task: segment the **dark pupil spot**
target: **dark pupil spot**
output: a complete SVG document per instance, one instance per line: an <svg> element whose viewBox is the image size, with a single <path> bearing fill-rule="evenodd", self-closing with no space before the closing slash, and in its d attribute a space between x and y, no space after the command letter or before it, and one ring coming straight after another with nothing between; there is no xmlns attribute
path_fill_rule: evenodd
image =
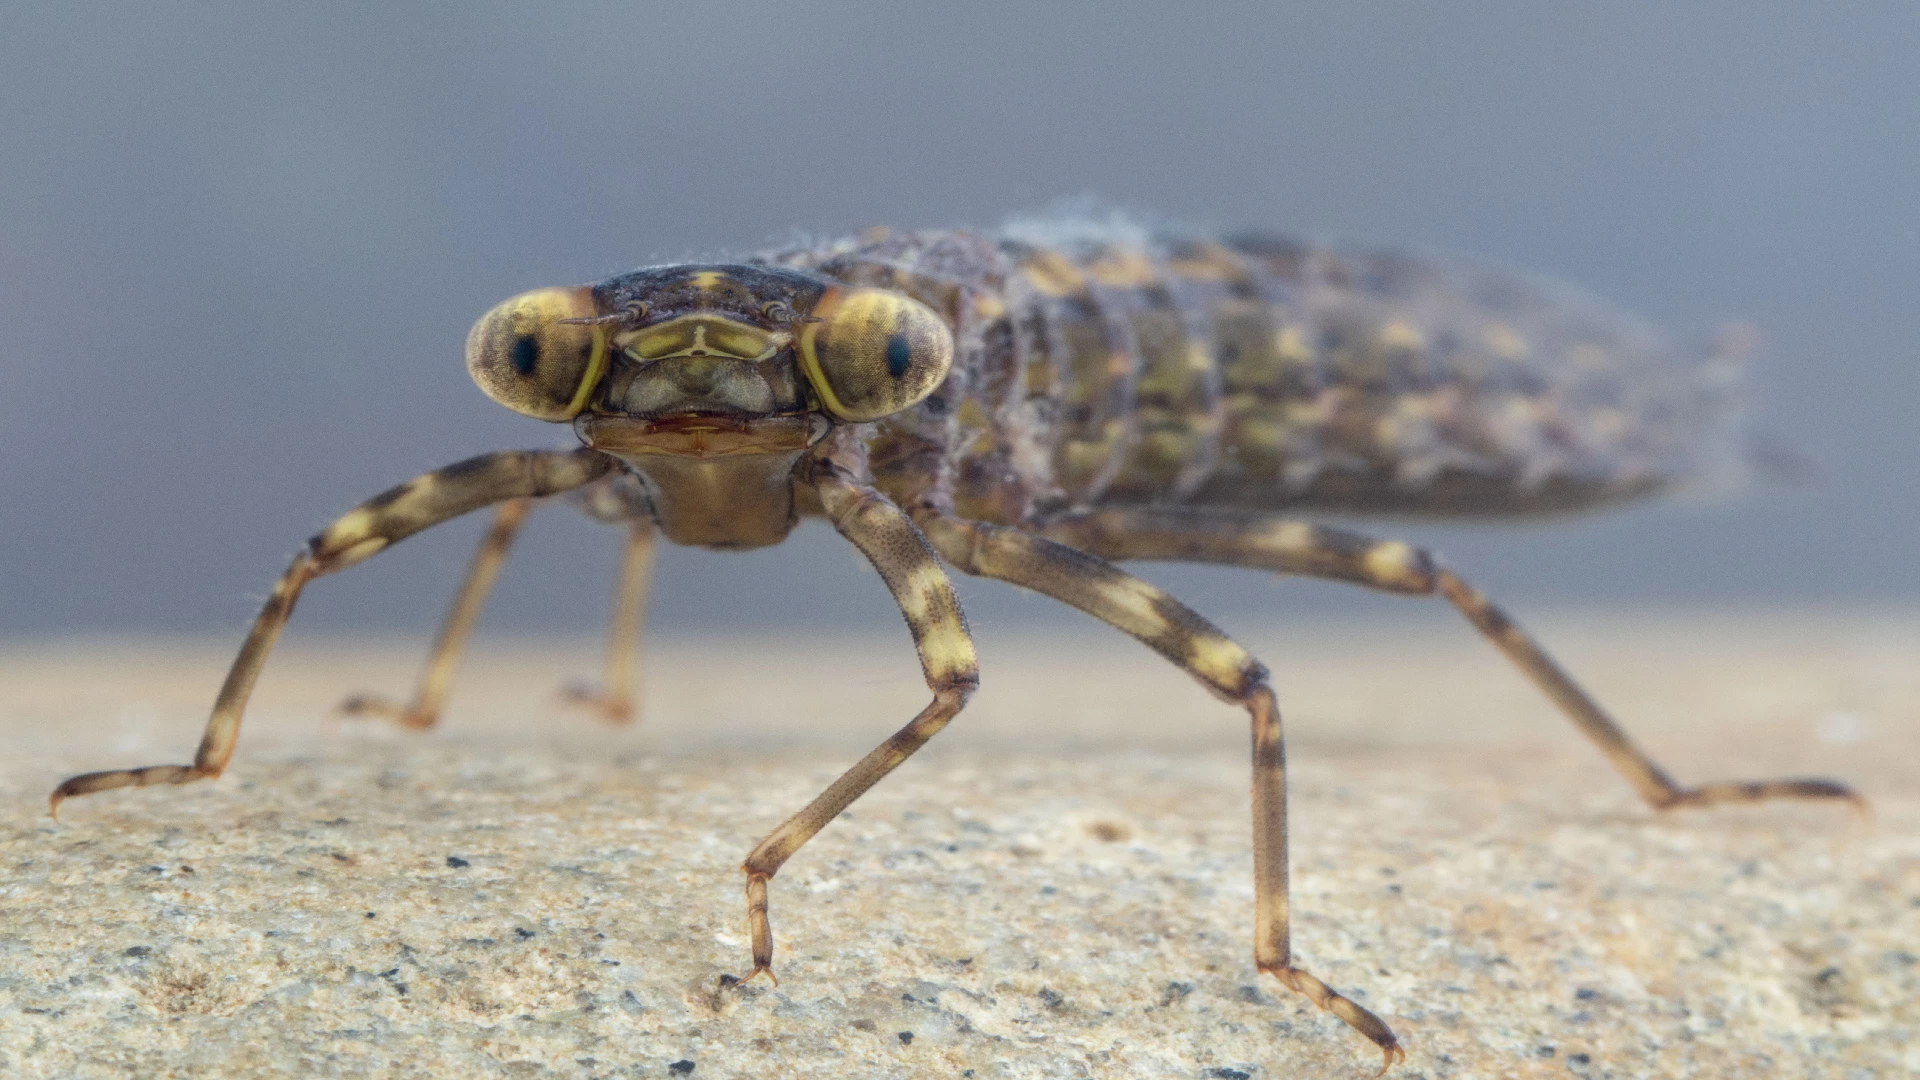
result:
<svg viewBox="0 0 1920 1080"><path fill-rule="evenodd" d="M896 333L889 338L886 348L886 360L889 374L896 379L904 376L908 370L911 357L911 344L905 335Z"/></svg>
<svg viewBox="0 0 1920 1080"><path fill-rule="evenodd" d="M519 336L515 340L511 350L511 363L515 371L523 377L531 376L535 370L539 356L539 343L533 336Z"/></svg>

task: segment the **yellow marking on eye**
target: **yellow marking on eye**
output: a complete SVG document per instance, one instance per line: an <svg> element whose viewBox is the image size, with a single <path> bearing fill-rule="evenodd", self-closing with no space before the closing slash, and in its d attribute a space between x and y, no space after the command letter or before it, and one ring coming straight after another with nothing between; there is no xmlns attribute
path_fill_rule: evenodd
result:
<svg viewBox="0 0 1920 1080"><path fill-rule="evenodd" d="M586 370L578 387L567 408L566 418L571 418L583 410L587 400L598 381L606 366L609 350L606 329L595 325L592 329L592 345Z"/></svg>
<svg viewBox="0 0 1920 1080"><path fill-rule="evenodd" d="M723 272L714 270L705 270L693 273L688 281L694 288L704 291L716 291L724 287L727 277Z"/></svg>
<svg viewBox="0 0 1920 1080"><path fill-rule="evenodd" d="M871 422L917 405L936 390L951 368L954 347L951 328L930 307L904 294L879 288L846 288L835 286L826 290L813 306L812 319L801 329L796 350L798 363L825 409L838 419L858 423Z"/></svg>
<svg viewBox="0 0 1920 1080"><path fill-rule="evenodd" d="M1498 358L1508 360L1518 359L1527 352L1527 342L1514 328L1502 323L1493 323L1488 326L1484 334L1486 347Z"/></svg>
<svg viewBox="0 0 1920 1080"><path fill-rule="evenodd" d="M537 289L511 298L493 307L475 323L467 339L467 365L470 376L489 398L517 412L551 422L570 420L585 402L580 385L601 330L584 324L596 317L596 304L590 287Z"/></svg>
<svg viewBox="0 0 1920 1080"><path fill-rule="evenodd" d="M796 351L802 371L811 387L820 398L827 411L837 416L845 416L847 409L835 393L830 382L826 378L817 354L816 341L819 328L826 321L823 317L819 322L811 323L803 328L800 339L800 346ZM823 310L826 306L824 302L815 312ZM829 297L834 294L830 290Z"/></svg>
<svg viewBox="0 0 1920 1080"><path fill-rule="evenodd" d="M1381 344L1389 349L1414 350L1424 349L1426 339L1415 327L1403 321L1394 320L1381 327L1378 337Z"/></svg>

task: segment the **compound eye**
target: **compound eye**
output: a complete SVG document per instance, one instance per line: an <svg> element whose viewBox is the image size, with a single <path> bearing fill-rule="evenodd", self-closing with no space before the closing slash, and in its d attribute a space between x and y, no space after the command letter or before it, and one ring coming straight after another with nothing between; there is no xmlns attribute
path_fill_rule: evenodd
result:
<svg viewBox="0 0 1920 1080"><path fill-rule="evenodd" d="M829 288L812 309L813 320L801 331L798 353L809 382L832 414L845 421L866 422L897 413L925 399L944 379L952 363L954 347L950 328L929 307L901 294L878 288Z"/></svg>
<svg viewBox="0 0 1920 1080"><path fill-rule="evenodd" d="M544 420L564 422L580 412L606 367L607 341L604 328L562 320L590 318L597 314L590 288L544 288L518 295L494 307L474 324L465 346L469 375L490 398L514 411Z"/></svg>

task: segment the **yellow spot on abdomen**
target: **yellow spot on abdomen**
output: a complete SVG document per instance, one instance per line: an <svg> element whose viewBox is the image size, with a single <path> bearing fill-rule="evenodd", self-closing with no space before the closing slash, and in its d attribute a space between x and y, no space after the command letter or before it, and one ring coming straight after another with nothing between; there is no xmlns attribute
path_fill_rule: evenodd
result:
<svg viewBox="0 0 1920 1080"><path fill-rule="evenodd" d="M1525 339L1511 327L1502 323L1495 323L1488 326L1485 333L1485 343L1490 352L1500 359L1509 360L1518 359L1526 353L1527 347Z"/></svg>
<svg viewBox="0 0 1920 1080"><path fill-rule="evenodd" d="M1059 298L1077 294L1085 291L1085 278L1073 264L1057 253L1049 252L1039 252L1021 268L1031 285L1041 293Z"/></svg>
<svg viewBox="0 0 1920 1080"><path fill-rule="evenodd" d="M1403 321L1395 320L1384 325L1379 332L1379 342L1387 348L1412 351L1424 348L1425 344L1424 336L1414 327Z"/></svg>
<svg viewBox="0 0 1920 1080"><path fill-rule="evenodd" d="M1169 272L1189 279L1225 282L1236 282L1245 280L1245 273L1240 261L1232 252L1215 243L1207 243L1188 257L1170 260L1166 265Z"/></svg>
<svg viewBox="0 0 1920 1080"><path fill-rule="evenodd" d="M1153 266L1144 253L1134 250L1114 250L1086 266L1088 274L1101 283L1115 288L1135 288L1151 284L1156 280Z"/></svg>
<svg viewBox="0 0 1920 1080"><path fill-rule="evenodd" d="M1312 355L1300 330L1296 327L1283 327L1274 333L1274 350L1282 360L1291 363L1304 363L1312 360Z"/></svg>
<svg viewBox="0 0 1920 1080"><path fill-rule="evenodd" d="M966 398L955 412L957 422L963 427L973 429L990 428L991 421L983 407L974 398Z"/></svg>

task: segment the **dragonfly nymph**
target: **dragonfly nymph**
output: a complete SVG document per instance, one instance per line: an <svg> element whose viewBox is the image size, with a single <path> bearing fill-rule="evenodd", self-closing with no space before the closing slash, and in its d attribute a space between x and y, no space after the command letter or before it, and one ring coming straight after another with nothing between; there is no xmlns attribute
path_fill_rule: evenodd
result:
<svg viewBox="0 0 1920 1080"><path fill-rule="evenodd" d="M494 517L411 702L355 697L346 707L423 728L436 722L463 643L519 525L536 502L561 494L627 531L603 686L577 695L615 722L630 718L641 613L655 535L674 543L735 550L779 543L802 518L824 518L872 562L905 615L933 698L923 710L751 850L743 864L754 974L772 971L769 881L817 832L958 715L979 682L974 647L945 567L1011 583L1065 602L1137 638L1251 719L1255 965L1369 1038L1391 1066L1405 1054L1386 1022L1295 964L1290 950L1284 754L1276 698L1262 663L1190 607L1115 565L1130 560L1186 560L1343 581L1402 595L1443 597L1528 675L1656 809L1795 798L1858 801L1844 785L1811 778L1683 786L1650 759L1498 606L1423 549L1305 521L1314 513L1511 517L1581 510L1694 482L1726 467L1734 408L1717 357L1683 355L1634 321L1575 293L1507 274L1412 257L1351 251L1275 238L1163 234L1119 224L1055 223L986 231L881 231L730 264L653 266L584 287L539 289L505 301L479 319L467 341L467 366L482 390L508 409L573 428L578 447L491 453L428 473L368 500L313 537L276 584L220 691L193 763L89 773L59 784L51 802L113 788L217 778L230 762L247 698L303 587L435 524L491 505Z"/></svg>

